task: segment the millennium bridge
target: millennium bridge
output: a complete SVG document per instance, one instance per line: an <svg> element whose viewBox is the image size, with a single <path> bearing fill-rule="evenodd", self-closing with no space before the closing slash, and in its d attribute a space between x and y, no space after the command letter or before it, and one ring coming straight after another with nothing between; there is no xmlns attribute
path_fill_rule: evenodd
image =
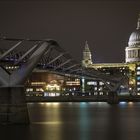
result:
<svg viewBox="0 0 140 140"><path fill-rule="evenodd" d="M94 69L86 68L84 67L70 56L70 54L65 51L58 42L52 39L43 39L45 40L37 39L24 39L14 38L0 37L0 123L11 123L9 124L18 123L29 124L29 118L27 106L25 98L24 88L24 84L31 73L34 69L41 70L47 70L54 73L65 76L69 77L73 77L89 79L96 79L103 81L109 90L108 97L108 103L112 104L114 103L118 103L117 92L120 86L127 83L127 76L118 75L110 76L102 73ZM18 67L13 71L8 71L4 66L12 66L10 65Z"/></svg>

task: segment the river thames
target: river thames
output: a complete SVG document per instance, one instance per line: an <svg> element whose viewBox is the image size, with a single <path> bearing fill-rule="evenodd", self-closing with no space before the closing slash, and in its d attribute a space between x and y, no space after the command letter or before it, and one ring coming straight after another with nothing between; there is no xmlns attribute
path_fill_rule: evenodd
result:
<svg viewBox="0 0 140 140"><path fill-rule="evenodd" d="M50 102L48 103L28 103L28 106L31 124L29 126L21 125L0 125L0 134L1 140L11 140L9 139L16 140L138 140L140 135L140 102L135 103L131 102L125 103L127 102L121 102L117 105L110 105L104 102Z"/></svg>

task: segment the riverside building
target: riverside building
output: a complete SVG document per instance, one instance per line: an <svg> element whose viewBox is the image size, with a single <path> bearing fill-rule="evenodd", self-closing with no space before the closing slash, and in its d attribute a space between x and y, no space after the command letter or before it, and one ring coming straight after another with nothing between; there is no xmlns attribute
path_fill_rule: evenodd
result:
<svg viewBox="0 0 140 140"><path fill-rule="evenodd" d="M124 75L128 77L127 86L121 85L118 94L122 94L123 95L127 94L136 95L140 95L140 14L139 16L136 29L132 32L129 38L128 45L125 49L125 62L121 63L94 63L92 60L92 54L88 45L88 43L86 40L85 47L83 53L82 66L88 68L95 69L101 72L109 75L120 74ZM85 93L84 95L107 95L108 93L108 89L104 83L102 81L98 80L91 80L68 78L54 74L53 74L46 72L41 72L37 71L32 73L31 77L27 80L26 85L26 90L27 96L59 96L63 94L68 95L67 92L68 91L73 95L79 95ZM8 70L11 70L18 69L18 66L10 66L8 65L4 67Z"/></svg>
<svg viewBox="0 0 140 140"><path fill-rule="evenodd" d="M119 74L126 75L128 78L128 86L126 87L122 85L121 86L119 93L122 94L140 95L140 14L139 16L136 29L132 32L129 38L128 45L125 49L125 63L96 63L96 64L92 62L92 56L88 44L86 40L85 47L85 48L83 52L83 58L82 63L83 67L89 68L93 68L109 75L113 75L117 73ZM85 80L84 85L85 89L85 92L91 92L91 94L98 95L106 95L107 93L107 88L103 82L102 81L94 80Z"/></svg>

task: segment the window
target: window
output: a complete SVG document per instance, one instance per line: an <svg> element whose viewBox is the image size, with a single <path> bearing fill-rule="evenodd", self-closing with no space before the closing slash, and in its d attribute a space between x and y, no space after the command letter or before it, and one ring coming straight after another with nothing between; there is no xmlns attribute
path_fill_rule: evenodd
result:
<svg viewBox="0 0 140 140"><path fill-rule="evenodd" d="M140 71L137 71L137 75L140 75Z"/></svg>
<svg viewBox="0 0 140 140"><path fill-rule="evenodd" d="M140 67L138 65L137 70L140 70Z"/></svg>
<svg viewBox="0 0 140 140"><path fill-rule="evenodd" d="M140 91L140 88L137 88L137 91Z"/></svg>
<svg viewBox="0 0 140 140"><path fill-rule="evenodd" d="M87 85L97 85L97 82L95 81L91 81L87 82Z"/></svg>
<svg viewBox="0 0 140 140"><path fill-rule="evenodd" d="M103 87L101 87L97 90L99 91L103 90Z"/></svg>
<svg viewBox="0 0 140 140"><path fill-rule="evenodd" d="M137 82L137 85L140 85L140 82Z"/></svg>
<svg viewBox="0 0 140 140"><path fill-rule="evenodd" d="M103 95L103 92L99 92L99 95Z"/></svg>
<svg viewBox="0 0 140 140"><path fill-rule="evenodd" d="M128 50L128 58L131 58L130 54L130 50Z"/></svg>
<svg viewBox="0 0 140 140"><path fill-rule="evenodd" d="M140 80L140 76L139 77L138 75L137 80Z"/></svg>
<svg viewBox="0 0 140 140"><path fill-rule="evenodd" d="M95 87L94 90L97 90L97 87Z"/></svg>
<svg viewBox="0 0 140 140"><path fill-rule="evenodd" d="M99 82L99 85L104 85L104 83L103 82Z"/></svg>
<svg viewBox="0 0 140 140"><path fill-rule="evenodd" d="M98 92L94 92L94 95L98 95Z"/></svg>
<svg viewBox="0 0 140 140"><path fill-rule="evenodd" d="M138 50L134 50L134 57L136 57L137 59L138 55Z"/></svg>
<svg viewBox="0 0 140 140"><path fill-rule="evenodd" d="M28 92L33 91L33 88L27 88L26 91Z"/></svg>

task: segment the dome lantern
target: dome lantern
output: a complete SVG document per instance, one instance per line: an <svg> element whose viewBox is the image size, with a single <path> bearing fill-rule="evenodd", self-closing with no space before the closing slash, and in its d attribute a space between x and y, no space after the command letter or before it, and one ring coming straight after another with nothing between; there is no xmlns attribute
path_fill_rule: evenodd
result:
<svg viewBox="0 0 140 140"><path fill-rule="evenodd" d="M137 30L140 29L140 14L139 12L139 16L137 24Z"/></svg>

